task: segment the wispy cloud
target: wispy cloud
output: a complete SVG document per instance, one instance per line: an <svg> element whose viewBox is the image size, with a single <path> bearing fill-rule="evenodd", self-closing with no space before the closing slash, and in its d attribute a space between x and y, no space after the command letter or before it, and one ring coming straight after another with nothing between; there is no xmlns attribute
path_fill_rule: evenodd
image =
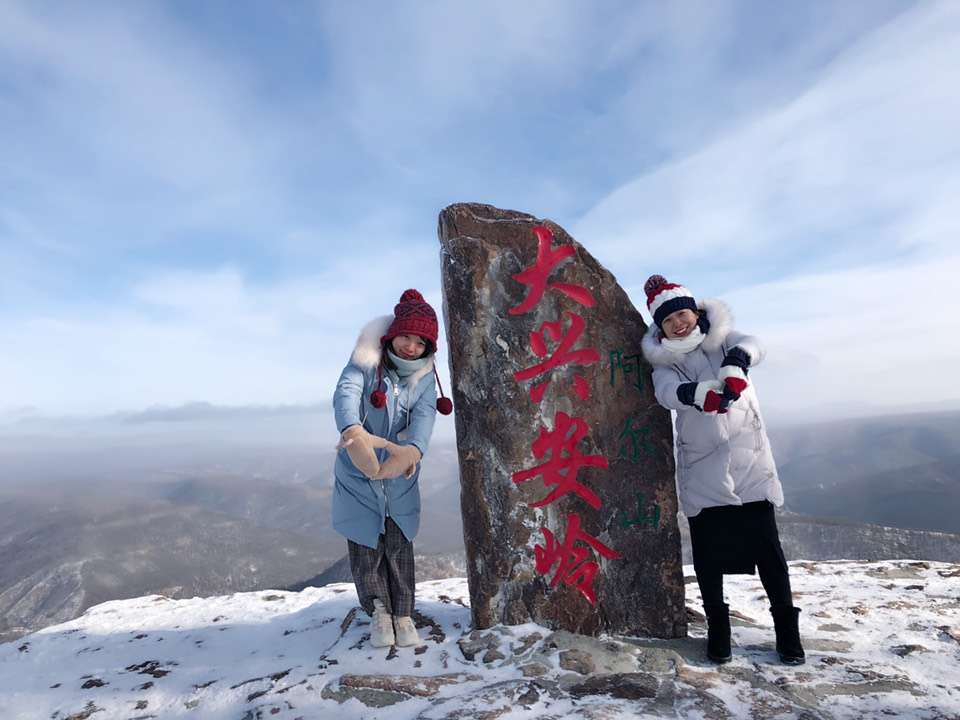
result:
<svg viewBox="0 0 960 720"><path fill-rule="evenodd" d="M784 284L843 286L841 271L870 274L895 261L918 282L934 258L950 254L956 226L957 101L948 71L957 65L957 11L949 4L812 2L769 9L749 2L619 3L316 3L265 12L250 5L220 9L158 3L51 5L12 0L0 6L0 345L16 350L0 355L4 406L34 405L46 412L94 412L205 401L221 406L325 403L362 322L390 310L404 287L418 287L440 308L435 214L450 201L479 200L551 217L565 225L632 289L653 269L675 274L706 295L765 287L737 304L782 293L800 305L781 304L812 335L821 328Z"/></svg>
<svg viewBox="0 0 960 720"><path fill-rule="evenodd" d="M29 189L42 219L50 210L89 225L91 210L97 213L101 230L113 229L94 239L96 243L125 244L153 237L157 224L168 231L187 221L238 210L256 198L260 206L277 202L265 180L274 161L269 143L262 139L267 113L255 105L252 90L244 84L244 75L200 47L191 36L145 5L117 7L92 6L53 12L35 5L15 2L0 7L0 52L14 69L14 103L0 143L8 172L18 181L21 192ZM129 237L133 215L148 225L134 238ZM124 200L123 204L105 204L111 190Z"/></svg>
<svg viewBox="0 0 960 720"><path fill-rule="evenodd" d="M172 407L157 407L116 415L115 419L123 423L132 424L169 423L187 423L206 420L265 419L276 417L296 417L322 414L331 415L329 404L264 406L218 406L203 402Z"/></svg>
<svg viewBox="0 0 960 720"><path fill-rule="evenodd" d="M825 255L884 256L915 243L942 243L960 230L960 218L945 205L957 192L960 104L952 86L953 69L960 63L960 11L954 3L926 4L874 33L836 59L806 91L797 98L705 146L626 183L605 197L578 222L576 232L611 258L663 255L668 267L680 268L694 260L710 258L711 271L724 272L745 262L756 268L781 262L780 272L788 273L796 263Z"/></svg>
<svg viewBox="0 0 960 720"><path fill-rule="evenodd" d="M5 377L4 406L35 404L62 412L126 410L161 403L169 405L205 401L226 405L328 402L338 375L349 356L361 326L375 315L390 314L404 287L419 285L439 309L439 288L427 280L433 276L432 263L420 254L393 250L382 253L366 266L347 259L332 263L326 271L287 282L256 282L232 266L208 272L172 271L146 277L112 305L85 304L76 309L57 308L55 312L12 316L0 328L0 346L18 350L0 357L0 376ZM441 368L447 356L440 354Z"/></svg>
<svg viewBox="0 0 960 720"><path fill-rule="evenodd" d="M783 420L892 413L922 406L960 406L960 398L945 379L960 362L960 341L954 329L957 300L954 284L960 273L960 253L906 264L888 263L845 270L795 276L781 281L748 287L723 295L734 307L739 327L758 336L768 347L768 361L753 372L762 398Z"/></svg>
<svg viewBox="0 0 960 720"><path fill-rule="evenodd" d="M577 225L576 232L633 287L638 305L644 305L639 286L649 272L660 271L687 284L701 295L719 294L731 301L743 330L757 333L771 345L771 361L757 376L763 378L765 399L784 415L863 414L960 398L934 380L960 358L960 339L949 328L957 304L951 281L960 271L960 217L952 200L960 189L960 105L950 77L960 62L960 9L950 3L921 5L871 34L838 56L798 97L686 155L626 183L598 203Z"/></svg>

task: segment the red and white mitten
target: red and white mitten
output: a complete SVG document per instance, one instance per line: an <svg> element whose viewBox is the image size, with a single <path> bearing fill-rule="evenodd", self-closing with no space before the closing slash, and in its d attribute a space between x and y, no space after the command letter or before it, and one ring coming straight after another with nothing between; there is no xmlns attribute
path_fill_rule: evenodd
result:
<svg viewBox="0 0 960 720"><path fill-rule="evenodd" d="M724 386L724 397L730 402L736 401L749 385L748 376L748 370L751 359L749 354L740 347L733 347L727 353L721 365L718 379Z"/></svg>
<svg viewBox="0 0 960 720"><path fill-rule="evenodd" d="M724 390L733 395L733 400L739 399L740 395L744 392L749 385L747 374L744 370L732 365L721 367L720 371L718 374L718 380L724 385Z"/></svg>
<svg viewBox="0 0 960 720"><path fill-rule="evenodd" d="M681 403L695 407L699 411L710 414L726 412L723 402L723 384L715 379L710 381L685 383L678 386L677 391L678 399Z"/></svg>

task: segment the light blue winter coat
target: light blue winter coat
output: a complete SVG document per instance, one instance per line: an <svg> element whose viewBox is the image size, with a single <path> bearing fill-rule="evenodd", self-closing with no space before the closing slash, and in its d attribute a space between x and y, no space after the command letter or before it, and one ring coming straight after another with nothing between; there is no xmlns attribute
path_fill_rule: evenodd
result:
<svg viewBox="0 0 960 720"><path fill-rule="evenodd" d="M641 345L645 357L652 366L655 395L662 407L676 411L677 476L678 494L683 512L691 518L707 507L741 504L754 501L768 500L777 506L783 505L783 494L753 383L753 374L749 376L750 384L738 400L731 404L726 414L708 414L680 402L677 396L677 387L682 383L716 380L723 360L728 350L735 346L743 348L751 357L751 368L759 364L765 354L757 339L732 329L732 316L726 304L717 300L704 300L699 303L700 310L706 312L710 325L707 336L699 347L687 353L674 353L661 344L662 331L655 325L650 325Z"/></svg>
<svg viewBox="0 0 960 720"><path fill-rule="evenodd" d="M352 425L361 424L370 433L399 444L413 444L425 457L435 420L437 396L431 357L423 368L401 381L384 369L380 387L387 395L386 408L378 409L371 404L370 397L377 384L377 368L383 351L379 341L393 320L393 316L384 316L369 323L362 331L350 360L340 376L333 399L336 426L340 432ZM420 518L419 463L412 478L399 477L383 480L370 480L354 466L344 448L337 453L334 469L335 480L332 507L333 527L348 539L371 548L376 548L388 515L396 522L407 539L412 541L418 532ZM376 451L381 462L389 456L385 448Z"/></svg>

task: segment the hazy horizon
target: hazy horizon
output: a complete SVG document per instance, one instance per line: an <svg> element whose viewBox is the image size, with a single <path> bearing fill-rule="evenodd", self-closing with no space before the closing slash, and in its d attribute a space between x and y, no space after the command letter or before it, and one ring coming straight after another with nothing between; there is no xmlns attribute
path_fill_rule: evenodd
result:
<svg viewBox="0 0 960 720"><path fill-rule="evenodd" d="M126 409L106 414L47 415L36 408L0 410L0 440L14 438L96 437L111 436L135 439L139 437L177 438L179 433L195 433L198 428L208 432L199 443L221 441L228 443L258 439L265 444L309 444L320 442L336 443L337 435L331 403L272 405L220 405L199 401L174 406L156 405L139 409ZM857 407L823 404L818 412L807 410L801 413L764 403L763 408L768 424L785 427L929 413L945 413L960 412L960 400L894 406L866 403ZM455 415L445 416L437 414L434 439L440 442L453 442L455 438ZM239 436L233 430L242 430Z"/></svg>

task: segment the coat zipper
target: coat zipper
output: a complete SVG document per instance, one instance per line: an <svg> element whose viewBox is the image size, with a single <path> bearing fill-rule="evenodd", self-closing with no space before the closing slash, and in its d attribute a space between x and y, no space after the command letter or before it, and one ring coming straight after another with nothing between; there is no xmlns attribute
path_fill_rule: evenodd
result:
<svg viewBox="0 0 960 720"><path fill-rule="evenodd" d="M389 508L389 499L386 490L386 484L385 486L386 479L381 479L381 488L384 494L385 506L385 517L390 517ZM400 391L398 383L393 383L394 409L394 418L396 416L398 399ZM389 436L391 428L388 424L387 432Z"/></svg>

